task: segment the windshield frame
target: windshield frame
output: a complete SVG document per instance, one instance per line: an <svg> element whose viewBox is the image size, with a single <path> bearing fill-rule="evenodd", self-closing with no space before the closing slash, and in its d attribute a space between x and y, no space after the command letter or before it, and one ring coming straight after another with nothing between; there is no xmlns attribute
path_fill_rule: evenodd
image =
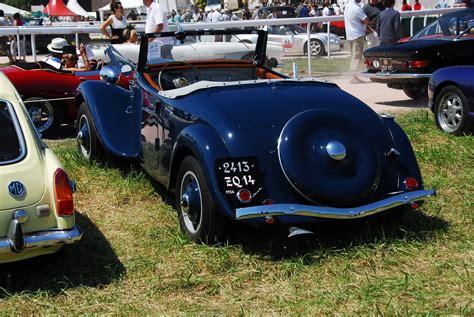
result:
<svg viewBox="0 0 474 317"><path fill-rule="evenodd" d="M8 160L4 161L0 161L0 166L4 166L14 164L21 161L25 158L27 153L27 149L25 140L23 132L17 115L11 102L5 99L0 98L0 103L4 103L8 112L10 115L18 140L20 147L20 151L19 155L15 158Z"/></svg>
<svg viewBox="0 0 474 317"><path fill-rule="evenodd" d="M199 30L176 32L146 33L138 33L141 38L138 62L136 69L139 72L145 72L149 67L147 63L148 55L148 47L150 39L156 39L170 37L177 39L188 36L218 35L235 35L237 36L243 34L257 34L258 38L255 50L254 62L260 65L264 65L265 61L267 40L268 36L267 31L263 30L257 30L254 29L250 30Z"/></svg>

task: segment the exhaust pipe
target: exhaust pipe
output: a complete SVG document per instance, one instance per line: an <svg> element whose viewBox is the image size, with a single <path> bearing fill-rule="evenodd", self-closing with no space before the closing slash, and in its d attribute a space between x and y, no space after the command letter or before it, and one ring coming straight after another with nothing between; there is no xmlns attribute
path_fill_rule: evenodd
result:
<svg viewBox="0 0 474 317"><path fill-rule="evenodd" d="M314 234L314 232L308 230L293 226L288 228L289 229L289 233L288 238L289 238L302 235Z"/></svg>

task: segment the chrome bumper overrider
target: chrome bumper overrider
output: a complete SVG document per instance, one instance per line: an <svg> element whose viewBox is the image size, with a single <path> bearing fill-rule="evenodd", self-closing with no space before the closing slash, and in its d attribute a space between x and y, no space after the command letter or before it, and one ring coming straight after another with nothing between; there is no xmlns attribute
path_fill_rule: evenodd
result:
<svg viewBox="0 0 474 317"><path fill-rule="evenodd" d="M381 79L385 78L404 79L411 79L426 78L430 78L432 74L426 74L406 73L400 73L380 72L374 73L366 72L362 72L361 75L365 77L372 78L377 78Z"/></svg>
<svg viewBox="0 0 474 317"><path fill-rule="evenodd" d="M418 201L425 200L436 195L436 190L419 190L410 192L404 192L379 201L362 206L349 208L338 208L319 206L304 205L298 204L280 204L255 206L236 209L236 219L240 220L258 218L270 216L303 216L320 218L341 219L353 219L368 216L399 206Z"/></svg>
<svg viewBox="0 0 474 317"><path fill-rule="evenodd" d="M0 239L0 254L11 253L19 253L31 248L46 247L61 244L71 244L79 241L82 237L82 230L76 225L73 229L67 230L59 230L43 231L25 235L19 234ZM15 246L19 242L14 239L21 239L25 239L20 244L24 241L24 245L21 250L15 250Z"/></svg>

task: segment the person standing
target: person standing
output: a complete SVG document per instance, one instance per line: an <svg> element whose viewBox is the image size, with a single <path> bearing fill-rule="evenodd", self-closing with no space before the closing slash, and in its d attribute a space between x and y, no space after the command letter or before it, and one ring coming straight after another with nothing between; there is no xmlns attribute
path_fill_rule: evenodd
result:
<svg viewBox="0 0 474 317"><path fill-rule="evenodd" d="M26 61L26 39L24 35L22 35L21 34L19 44L17 41L17 37L15 36L11 42L10 46L13 62L17 59L18 55L20 55L20 60ZM24 24L20 17L20 13L15 13L13 16L13 26L16 27L23 26ZM18 46L19 48L19 53L18 50Z"/></svg>
<svg viewBox="0 0 474 317"><path fill-rule="evenodd" d="M368 4L366 4L363 8L364 13L368 16L369 20L366 39L367 39L368 45L369 48L374 47L380 45L378 34L375 30L376 30L377 22L378 17L381 11L378 6L379 2L378 0L370 0Z"/></svg>
<svg viewBox="0 0 474 317"><path fill-rule="evenodd" d="M308 17L309 15L308 3L305 1L303 4L302 8L300 9L300 13L299 17Z"/></svg>
<svg viewBox="0 0 474 317"><path fill-rule="evenodd" d="M400 40L401 29L400 14L399 12L393 9L395 4L395 0L384 0L384 4L386 9L380 13L378 18L376 30L379 35L381 45L388 45L396 43Z"/></svg>
<svg viewBox="0 0 474 317"><path fill-rule="evenodd" d="M415 5L414 3L413 9L416 11L421 10L421 7L422 9L420 2L419 4L419 0L415 0Z"/></svg>
<svg viewBox="0 0 474 317"><path fill-rule="evenodd" d="M149 33L168 32L168 24L167 15L166 11L162 5L152 0L143 0L143 4L147 7L147 13L145 29L145 33Z"/></svg>
<svg viewBox="0 0 474 317"><path fill-rule="evenodd" d="M369 23L369 19L362 9L359 4L362 0L350 0L345 9L344 17L346 37L350 44L351 58L350 70L354 73L351 83L361 83L365 82L358 78L355 73L358 69L359 65L363 58L364 40L367 30L367 24Z"/></svg>
<svg viewBox="0 0 474 317"><path fill-rule="evenodd" d="M407 3L407 0L403 0L402 3L401 11L412 11L412 7Z"/></svg>
<svg viewBox="0 0 474 317"><path fill-rule="evenodd" d="M112 13L106 21L101 25L100 30L103 35L107 38L111 40L111 44L121 44L127 41L123 36L124 31L127 27L127 21L124 15L124 9L121 3L113 1L110 5L110 9ZM111 34L105 29L110 26Z"/></svg>
<svg viewBox="0 0 474 317"><path fill-rule="evenodd" d="M191 22L191 21L193 17L193 16L190 9L188 8L184 14L183 17L184 22L187 23Z"/></svg>
<svg viewBox="0 0 474 317"><path fill-rule="evenodd" d="M331 16L331 12L329 8L329 1L328 3L327 1L323 3L323 7L322 14L323 17Z"/></svg>
<svg viewBox="0 0 474 317"><path fill-rule="evenodd" d="M9 45L8 46L8 42L9 38L6 36L2 37L0 37L0 47L7 56L10 62L14 61L13 60ZM9 21L5 18L3 10L0 10L0 27L5 26L10 26L10 25Z"/></svg>

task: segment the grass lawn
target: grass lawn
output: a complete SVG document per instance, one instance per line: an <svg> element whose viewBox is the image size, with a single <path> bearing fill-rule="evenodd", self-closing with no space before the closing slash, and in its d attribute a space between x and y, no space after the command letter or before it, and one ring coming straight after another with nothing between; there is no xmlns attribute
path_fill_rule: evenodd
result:
<svg viewBox="0 0 474 317"><path fill-rule="evenodd" d="M323 57L312 57L311 60L312 75L323 73L329 73L333 74L348 73L350 65L350 58L334 58L330 59ZM292 64L295 63L297 64L300 72L300 76L304 77L308 76L307 71L307 57L299 57L294 58L290 58L282 60L283 67L276 69L285 74L290 74L293 70ZM361 67L365 65L361 62Z"/></svg>
<svg viewBox="0 0 474 317"><path fill-rule="evenodd" d="M410 136L420 164L426 187L436 187L440 196L428 202L420 210L406 213L399 217L379 217L351 222L319 224L314 227L314 237L287 240L283 231L238 227L228 246L216 247L191 243L180 234L174 209L167 203L171 198L138 169L127 171L86 164L77 153L72 139L47 142L64 163L79 187L76 194L77 222L84 228L84 238L79 244L66 248L58 254L0 266L0 315L4 314L75 313L156 314L186 312L196 314L256 315L267 314L416 314L473 314L474 275L474 228L473 224L474 196L474 137L451 137L436 130L431 114L424 111L417 111L397 118Z"/></svg>

